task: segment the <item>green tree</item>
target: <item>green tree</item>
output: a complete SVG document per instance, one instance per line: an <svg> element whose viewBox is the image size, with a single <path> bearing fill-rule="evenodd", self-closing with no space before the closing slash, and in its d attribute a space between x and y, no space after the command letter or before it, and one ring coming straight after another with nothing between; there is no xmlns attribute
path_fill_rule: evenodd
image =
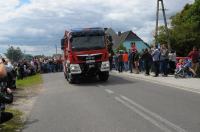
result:
<svg viewBox="0 0 200 132"><path fill-rule="evenodd" d="M157 38L158 42L161 44L167 44L167 35L165 29L165 27L164 26L160 26L159 29L159 34Z"/></svg>
<svg viewBox="0 0 200 132"><path fill-rule="evenodd" d="M24 59L29 60L29 61L33 59L33 56L30 54L24 54L23 57Z"/></svg>
<svg viewBox="0 0 200 132"><path fill-rule="evenodd" d="M35 55L34 58L45 58L47 56L41 55Z"/></svg>
<svg viewBox="0 0 200 132"><path fill-rule="evenodd" d="M169 30L172 49L176 50L178 55L181 56L186 56L193 46L199 47L200 48L200 7L200 0L194 0L196 1L192 4L186 4L183 10L175 15L171 17L171 27ZM165 31L163 27L159 27L159 31L158 40L159 43L166 43L167 41L167 39Z"/></svg>
<svg viewBox="0 0 200 132"><path fill-rule="evenodd" d="M126 46L125 48L123 44L120 44L117 49L119 51L120 50L127 51Z"/></svg>
<svg viewBox="0 0 200 132"><path fill-rule="evenodd" d="M19 47L15 48L12 46L8 48L6 54L5 52L5 56L13 62L17 62L23 58L23 54L20 48Z"/></svg>

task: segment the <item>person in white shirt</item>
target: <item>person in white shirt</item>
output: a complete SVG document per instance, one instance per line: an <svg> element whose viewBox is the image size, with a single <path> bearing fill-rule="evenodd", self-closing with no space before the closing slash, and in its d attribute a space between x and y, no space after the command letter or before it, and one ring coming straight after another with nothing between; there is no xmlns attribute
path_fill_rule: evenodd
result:
<svg viewBox="0 0 200 132"><path fill-rule="evenodd" d="M169 72L170 74L174 74L175 73L176 65L176 52L173 50L172 49L169 53Z"/></svg>

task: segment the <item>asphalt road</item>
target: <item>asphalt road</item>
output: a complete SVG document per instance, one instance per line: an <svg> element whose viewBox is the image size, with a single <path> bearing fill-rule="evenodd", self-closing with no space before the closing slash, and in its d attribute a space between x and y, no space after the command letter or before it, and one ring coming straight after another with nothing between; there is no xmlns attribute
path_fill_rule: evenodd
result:
<svg viewBox="0 0 200 132"><path fill-rule="evenodd" d="M35 104L28 120L22 132L200 132L200 94L190 92L174 88L151 83L130 78L119 77L114 74L110 76L109 81L105 83L93 80L84 82L80 84L71 85L67 83L63 76L63 73L57 73L53 74L47 74L43 75L45 89L39 96Z"/></svg>

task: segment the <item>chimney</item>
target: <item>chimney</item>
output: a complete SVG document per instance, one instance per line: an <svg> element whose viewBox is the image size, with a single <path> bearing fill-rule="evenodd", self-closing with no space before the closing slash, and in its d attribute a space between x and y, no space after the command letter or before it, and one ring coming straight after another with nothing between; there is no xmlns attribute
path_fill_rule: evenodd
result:
<svg viewBox="0 0 200 132"><path fill-rule="evenodd" d="M118 31L118 36L121 36L121 31Z"/></svg>

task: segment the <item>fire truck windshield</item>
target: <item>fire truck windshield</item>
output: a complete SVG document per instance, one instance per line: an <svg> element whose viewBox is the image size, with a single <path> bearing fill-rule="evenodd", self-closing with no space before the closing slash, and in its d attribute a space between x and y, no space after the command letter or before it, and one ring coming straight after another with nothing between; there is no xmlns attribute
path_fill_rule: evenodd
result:
<svg viewBox="0 0 200 132"><path fill-rule="evenodd" d="M105 48L104 41L104 36L81 36L79 37L74 37L72 40L72 50L77 51L85 50L94 49L100 49Z"/></svg>

